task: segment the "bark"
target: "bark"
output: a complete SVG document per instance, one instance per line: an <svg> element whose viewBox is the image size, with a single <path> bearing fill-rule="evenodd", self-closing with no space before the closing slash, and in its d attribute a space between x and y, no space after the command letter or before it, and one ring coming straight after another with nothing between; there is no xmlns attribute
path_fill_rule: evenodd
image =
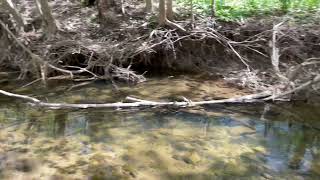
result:
<svg viewBox="0 0 320 180"><path fill-rule="evenodd" d="M159 0L159 24L160 26L164 26L166 25L170 27L178 30L182 32L186 32L186 30L181 26L180 25L173 22L167 19L166 7L165 0Z"/></svg>
<svg viewBox="0 0 320 180"><path fill-rule="evenodd" d="M211 13L212 17L215 17L216 15L216 0L212 0L211 9Z"/></svg>
<svg viewBox="0 0 320 180"><path fill-rule="evenodd" d="M57 103L47 103L35 98L23 95L11 93L6 91L0 90L0 94L6 96L23 100L28 102L33 106L49 108L54 109L60 109L73 108L77 109L98 108L123 108L146 107L190 107L204 105L214 104L235 103L244 103L265 102L261 99L263 98L271 96L271 92L265 92L238 97L226 99L206 101L193 102L187 99L181 102L161 102L151 101L128 97L126 99L132 102L118 102L114 103L96 104L79 104Z"/></svg>
<svg viewBox="0 0 320 180"><path fill-rule="evenodd" d="M167 19L169 20L173 20L174 19L173 6L173 2L172 1L174 0L168 0L166 1L167 5L166 3L167 6L166 11Z"/></svg>
<svg viewBox="0 0 320 180"><path fill-rule="evenodd" d="M151 13L153 10L153 5L152 0L146 0L146 12Z"/></svg>
<svg viewBox="0 0 320 180"><path fill-rule="evenodd" d="M49 5L47 0L35 0L37 5L38 10L41 15L43 22L44 28L46 32L49 37L55 34L57 31L58 29L55 20L52 15L50 6Z"/></svg>
<svg viewBox="0 0 320 180"><path fill-rule="evenodd" d="M166 11L165 0L159 0L159 24L161 25L165 25L167 20L166 13Z"/></svg>
<svg viewBox="0 0 320 180"><path fill-rule="evenodd" d="M121 12L123 15L127 12L125 12L124 0L121 0Z"/></svg>
<svg viewBox="0 0 320 180"><path fill-rule="evenodd" d="M117 22L117 13L121 12L122 11L121 7L117 4L115 0L99 0L97 4L99 20L102 27L106 27L111 25L115 25Z"/></svg>
<svg viewBox="0 0 320 180"><path fill-rule="evenodd" d="M7 9L12 16L16 23L19 29L19 30L23 30L25 25L25 22L23 18L17 9L12 1L13 0L1 0L1 4Z"/></svg>
<svg viewBox="0 0 320 180"><path fill-rule="evenodd" d="M194 21L195 21L194 17L193 4L193 0L190 0L190 9L191 23L192 28L194 28Z"/></svg>
<svg viewBox="0 0 320 180"><path fill-rule="evenodd" d="M279 31L280 26L285 22L281 22L273 27L273 31L271 44L272 48L271 62L274 70L279 80L286 82L290 81L281 73L279 66L280 60L280 51L278 47L277 46L277 38Z"/></svg>
<svg viewBox="0 0 320 180"><path fill-rule="evenodd" d="M0 58L0 63L4 60L6 59L6 54L8 54L8 49L10 42L9 37L8 39L8 34L5 29L1 26L0 27L0 54L4 55L1 57ZM10 16L8 14L0 12L0 21L3 21L9 28L13 26L12 25L9 20ZM1 76L0 78L1 80Z"/></svg>

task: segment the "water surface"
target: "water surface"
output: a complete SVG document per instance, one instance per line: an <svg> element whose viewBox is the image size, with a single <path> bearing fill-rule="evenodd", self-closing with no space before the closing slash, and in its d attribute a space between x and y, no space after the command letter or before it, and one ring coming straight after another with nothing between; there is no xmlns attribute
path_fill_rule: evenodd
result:
<svg viewBox="0 0 320 180"><path fill-rule="evenodd" d="M20 102L5 98L0 98L0 179L182 179L320 179L320 139L319 106L300 103L279 105L271 104L236 105L221 105L201 107L190 109L138 109L130 111L107 109L71 110L49 110L30 107ZM205 99L211 97L219 98L243 94L242 90L229 88L221 82L199 81L182 77L175 79L156 79L134 87L119 87L121 91L115 92L111 85L93 84L85 87L68 90L63 86L56 86L46 89L35 87L16 90L19 92L41 98L46 97L50 102L111 102L120 100L127 95L133 95L149 99L179 100L179 96L186 96L192 99Z"/></svg>

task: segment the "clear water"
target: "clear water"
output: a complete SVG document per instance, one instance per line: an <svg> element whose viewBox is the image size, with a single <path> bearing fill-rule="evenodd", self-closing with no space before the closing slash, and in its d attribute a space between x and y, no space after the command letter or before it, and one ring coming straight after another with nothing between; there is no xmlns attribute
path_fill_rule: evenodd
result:
<svg viewBox="0 0 320 180"><path fill-rule="evenodd" d="M181 179L320 179L320 117L319 106L303 104L284 104L280 105L258 104L241 106L237 105L224 105L200 107L189 109L145 109L125 111L121 110L100 109L78 110L49 110L33 108L20 102L5 98L0 98L0 179ZM112 92L112 86L96 84L67 91L64 86L56 86L46 89L32 87L16 91L42 98L47 97L49 101L80 102L90 102L95 101L106 102L117 101L129 94L151 99L163 98L170 99L187 94L194 99L201 98L221 91L222 96L232 96L236 92L241 94L241 91L229 88L227 95L224 84L204 81L200 82L186 78L154 80L131 88L120 87L120 92L116 93Z"/></svg>

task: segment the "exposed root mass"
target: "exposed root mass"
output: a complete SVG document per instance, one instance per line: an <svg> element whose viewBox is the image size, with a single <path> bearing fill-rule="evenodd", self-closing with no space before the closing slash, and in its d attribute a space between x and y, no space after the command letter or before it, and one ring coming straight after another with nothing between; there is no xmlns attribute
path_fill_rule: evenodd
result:
<svg viewBox="0 0 320 180"><path fill-rule="evenodd" d="M29 19L35 12L36 7L28 1L21 2L23 9L22 15L27 19L26 32L22 33L15 30L8 17L1 16L2 26L0 35L3 44L0 44L0 54L9 54L0 60L2 69L7 70L12 69L20 71L20 78L33 77L37 83L39 78L45 81L52 79L67 79L75 81L90 81L102 79L111 81L120 80L136 83L146 80L143 75L158 72L201 72L218 74L233 83L258 91L273 91L276 97L286 92L293 91L302 85L312 80L308 90L318 92L320 83L311 79L317 79L319 72L320 42L319 25L314 24L310 27L301 27L284 22L275 26L272 21L255 20L242 25L229 23L215 22L211 19L199 19L191 25L185 21L169 25L170 29L160 28L153 20L154 16L143 13L138 1L130 1L125 6L125 13L115 14L118 20L106 27L98 25L98 14L94 7L82 7L80 2L62 1L51 5L54 17L57 21L59 31L55 37L48 38L43 36L41 29L36 18Z"/></svg>

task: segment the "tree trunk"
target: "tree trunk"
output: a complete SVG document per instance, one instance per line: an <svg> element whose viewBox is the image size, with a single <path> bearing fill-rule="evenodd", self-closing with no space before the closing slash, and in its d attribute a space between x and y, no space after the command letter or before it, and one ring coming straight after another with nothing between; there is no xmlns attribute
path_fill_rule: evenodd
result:
<svg viewBox="0 0 320 180"><path fill-rule="evenodd" d="M177 29L183 32L187 32L186 31L184 28L177 24L167 19L166 7L165 0L159 0L159 25L162 26L166 25L172 28Z"/></svg>
<svg viewBox="0 0 320 180"><path fill-rule="evenodd" d="M172 1L174 0L167 0L167 5L166 3L167 7L166 11L167 19L172 20L174 19L173 8L173 2Z"/></svg>
<svg viewBox="0 0 320 180"><path fill-rule="evenodd" d="M122 11L120 5L115 2L117 1L113 0L99 0L97 4L99 20L102 27L106 27L111 25L115 25L118 21L117 20L117 14L121 12Z"/></svg>
<svg viewBox="0 0 320 180"><path fill-rule="evenodd" d="M35 0L37 5L38 10L40 13L42 17L43 21L44 28L46 32L49 37L53 35L57 32L58 29L55 21L52 15L50 7L47 0Z"/></svg>
<svg viewBox="0 0 320 180"><path fill-rule="evenodd" d="M151 13L153 10L153 5L151 4L153 4L152 1L153 0L146 0L146 12Z"/></svg>
<svg viewBox="0 0 320 180"><path fill-rule="evenodd" d="M216 15L216 0L212 0L211 9L211 13L212 17L215 17Z"/></svg>
<svg viewBox="0 0 320 180"><path fill-rule="evenodd" d="M166 13L165 0L159 0L159 24L161 25L165 25L167 20Z"/></svg>
<svg viewBox="0 0 320 180"><path fill-rule="evenodd" d="M23 30L25 25L25 22L21 15L18 11L14 4L13 4L12 0L1 0L1 2L8 11L9 9L9 12L12 16L16 23L19 29L19 30Z"/></svg>
<svg viewBox="0 0 320 180"><path fill-rule="evenodd" d="M195 21L194 17L193 4L193 0L190 0L190 9L191 23L192 28L194 28L194 21Z"/></svg>
<svg viewBox="0 0 320 180"><path fill-rule="evenodd" d="M2 56L0 58L0 63L2 64L3 61L6 60L7 54L9 54L8 52L8 48L10 44L10 38L9 40L8 35L5 29L3 29L0 25L0 53ZM10 29L12 26L11 22L9 20L10 17L9 14L3 13L0 12L0 20L4 22Z"/></svg>

